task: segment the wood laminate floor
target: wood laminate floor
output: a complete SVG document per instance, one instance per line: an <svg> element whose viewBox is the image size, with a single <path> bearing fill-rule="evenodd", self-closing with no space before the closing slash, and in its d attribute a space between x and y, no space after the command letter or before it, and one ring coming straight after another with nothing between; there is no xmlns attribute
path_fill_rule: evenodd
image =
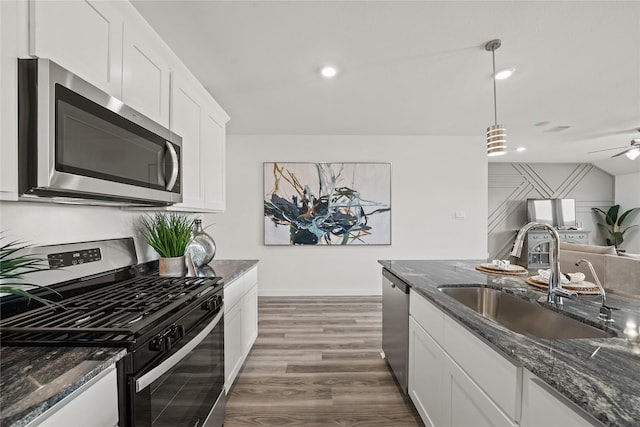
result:
<svg viewBox="0 0 640 427"><path fill-rule="evenodd" d="M227 399L225 427L254 426L385 426L389 427L422 426L419 416L407 398L402 396L381 355L381 297L259 297L259 336Z"/></svg>

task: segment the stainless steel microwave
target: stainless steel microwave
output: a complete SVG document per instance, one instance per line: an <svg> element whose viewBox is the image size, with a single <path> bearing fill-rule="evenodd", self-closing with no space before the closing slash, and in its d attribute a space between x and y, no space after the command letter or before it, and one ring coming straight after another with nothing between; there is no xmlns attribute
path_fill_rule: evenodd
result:
<svg viewBox="0 0 640 427"><path fill-rule="evenodd" d="M21 200L41 200L95 204L146 205L162 206L182 202L181 138L167 129L51 61L40 59L19 59L18 64L18 100L19 122L18 130L19 196Z"/></svg>

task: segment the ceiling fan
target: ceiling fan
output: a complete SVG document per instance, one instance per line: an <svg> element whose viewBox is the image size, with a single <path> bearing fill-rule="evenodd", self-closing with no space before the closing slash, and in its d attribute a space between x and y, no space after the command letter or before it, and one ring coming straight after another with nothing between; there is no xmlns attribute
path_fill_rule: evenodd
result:
<svg viewBox="0 0 640 427"><path fill-rule="evenodd" d="M610 157L613 158L618 157L622 155L626 155L630 160L634 160L640 156L640 138L635 138L630 141L630 146L624 147L618 147L600 150L592 151L588 153L596 153L606 151L627 148L622 151Z"/></svg>

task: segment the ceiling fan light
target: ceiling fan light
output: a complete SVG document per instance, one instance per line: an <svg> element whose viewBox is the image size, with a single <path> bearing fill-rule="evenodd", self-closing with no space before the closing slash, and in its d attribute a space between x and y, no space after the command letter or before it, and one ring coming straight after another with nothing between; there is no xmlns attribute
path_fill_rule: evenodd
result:
<svg viewBox="0 0 640 427"><path fill-rule="evenodd" d="M640 156L640 148L633 148L628 151L625 154L626 157L631 160L635 160L636 158Z"/></svg>

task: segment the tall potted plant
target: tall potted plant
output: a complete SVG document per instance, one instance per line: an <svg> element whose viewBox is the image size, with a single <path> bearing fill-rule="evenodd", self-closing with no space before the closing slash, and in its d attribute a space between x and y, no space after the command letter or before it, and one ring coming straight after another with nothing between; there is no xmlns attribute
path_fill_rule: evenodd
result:
<svg viewBox="0 0 640 427"><path fill-rule="evenodd" d="M597 208L592 208L593 211L601 215L604 219L606 223L598 223L607 229L610 237L606 241L608 245L613 245L617 248L623 242L625 233L630 229L639 226L637 225L633 225L622 229L623 224L630 214L640 210L640 208L633 208L626 211L619 216L618 217L620 205L613 205L605 212L604 210Z"/></svg>
<svg viewBox="0 0 640 427"><path fill-rule="evenodd" d="M165 213L161 212L151 216L146 216L141 218L141 232L146 242L157 252L160 257L159 262L159 274L162 276L173 276L175 277L184 275L186 267L184 257L186 247L190 239L193 225L193 220L181 214L173 213Z"/></svg>

